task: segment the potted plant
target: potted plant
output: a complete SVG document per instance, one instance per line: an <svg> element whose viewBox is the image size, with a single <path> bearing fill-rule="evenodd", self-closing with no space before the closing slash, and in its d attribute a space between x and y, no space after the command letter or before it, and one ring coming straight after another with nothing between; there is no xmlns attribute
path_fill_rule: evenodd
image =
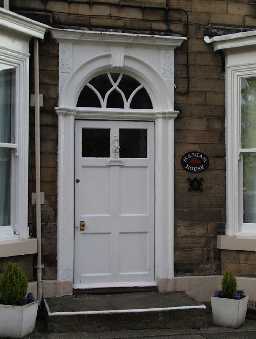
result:
<svg viewBox="0 0 256 339"><path fill-rule="evenodd" d="M216 292L214 297L211 298L211 304L214 324L227 327L236 328L242 325L245 320L247 309L248 300L248 296L245 296L244 292L237 290L237 286L236 279L232 273L226 272L223 277L222 282L222 290Z"/></svg>
<svg viewBox="0 0 256 339"><path fill-rule="evenodd" d="M17 265L13 263L8 263L6 269L0 278L0 337L7 337L20 338L32 332L35 326L36 317L37 315L38 303L34 301L31 293L27 294L28 281L25 272Z"/></svg>

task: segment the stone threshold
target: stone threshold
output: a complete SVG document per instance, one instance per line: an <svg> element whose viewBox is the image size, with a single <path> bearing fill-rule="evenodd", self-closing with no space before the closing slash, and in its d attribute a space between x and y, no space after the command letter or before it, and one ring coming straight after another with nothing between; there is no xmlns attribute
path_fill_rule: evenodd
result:
<svg viewBox="0 0 256 339"><path fill-rule="evenodd" d="M49 316L89 315L110 314L141 313L185 310L206 310L206 305L198 303L193 299L187 296L185 293L179 292L160 294L157 292L136 292L130 293L89 295L67 296L60 298L52 298L44 300L46 309Z"/></svg>

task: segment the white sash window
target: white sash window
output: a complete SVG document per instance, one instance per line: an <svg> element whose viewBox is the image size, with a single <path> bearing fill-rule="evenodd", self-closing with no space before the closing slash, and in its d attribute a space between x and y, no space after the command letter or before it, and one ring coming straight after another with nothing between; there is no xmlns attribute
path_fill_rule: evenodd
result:
<svg viewBox="0 0 256 339"><path fill-rule="evenodd" d="M28 132L28 111L27 106L28 105L27 96L23 95L28 93L27 82L28 75L23 66L14 62L10 58L8 61L0 55L0 241L11 240L19 238L25 238L28 236L27 227L27 197L27 180Z"/></svg>
<svg viewBox="0 0 256 339"><path fill-rule="evenodd" d="M232 240L235 235L237 239L243 238L245 240L255 238L256 232L256 61L256 30L214 37L213 38L205 37L205 42L212 43L215 51L222 50L225 52L226 93L226 191L226 216L227 220L226 227L226 238L222 236L219 240L219 248L247 250L251 250L255 251L255 245L246 247L246 242L237 242Z"/></svg>
<svg viewBox="0 0 256 339"><path fill-rule="evenodd" d="M7 10L8 6L8 0L0 1L0 21L1 22L0 37L0 245L7 240L26 239L29 237L28 230L28 222L27 218L28 210L28 148L29 126L29 41L32 36L41 39L44 37L46 26ZM4 4L5 8L1 8Z"/></svg>
<svg viewBox="0 0 256 339"><path fill-rule="evenodd" d="M15 109L15 68L0 64L0 226L11 226L11 188L13 163L12 158L16 148L15 140L15 136L13 132L14 127Z"/></svg>
<svg viewBox="0 0 256 339"><path fill-rule="evenodd" d="M256 77L253 76L249 77L242 77L240 80L240 94L241 98L240 111L240 155L239 166L240 200L240 214L242 228L241 230L245 232L256 233L256 131Z"/></svg>

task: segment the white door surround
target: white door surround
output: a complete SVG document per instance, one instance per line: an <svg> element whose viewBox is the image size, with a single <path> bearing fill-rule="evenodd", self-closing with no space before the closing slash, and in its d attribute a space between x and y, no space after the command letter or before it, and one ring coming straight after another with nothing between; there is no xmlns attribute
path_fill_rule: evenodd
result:
<svg viewBox="0 0 256 339"><path fill-rule="evenodd" d="M75 119L107 120L154 121L155 125L155 278L157 282L168 281L174 279L174 120L178 113L174 109L174 49L182 44L185 38L166 36L154 36L134 34L53 29L52 34L59 42L59 106L56 110L58 117L58 246L57 260L58 264L58 280L67 281L73 281L74 273L74 145ZM142 110L123 109L81 108L75 107L81 91L87 82L95 75L110 71L122 72L131 76L139 81L149 93L154 109Z"/></svg>

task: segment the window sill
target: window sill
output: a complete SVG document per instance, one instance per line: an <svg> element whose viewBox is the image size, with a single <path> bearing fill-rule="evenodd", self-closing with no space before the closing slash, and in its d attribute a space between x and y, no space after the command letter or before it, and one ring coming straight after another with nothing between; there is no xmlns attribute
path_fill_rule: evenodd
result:
<svg viewBox="0 0 256 339"><path fill-rule="evenodd" d="M20 239L16 240L0 241L0 258L25 255L33 254L37 253L37 239L33 238L29 238L31 239Z"/></svg>
<svg viewBox="0 0 256 339"><path fill-rule="evenodd" d="M244 234L239 234L236 236L230 236L224 235L218 236L217 241L217 248L220 249L224 250L243 251L252 251L256 252L256 234L248 234L242 233Z"/></svg>

